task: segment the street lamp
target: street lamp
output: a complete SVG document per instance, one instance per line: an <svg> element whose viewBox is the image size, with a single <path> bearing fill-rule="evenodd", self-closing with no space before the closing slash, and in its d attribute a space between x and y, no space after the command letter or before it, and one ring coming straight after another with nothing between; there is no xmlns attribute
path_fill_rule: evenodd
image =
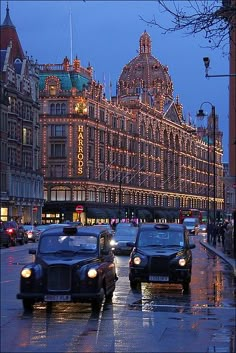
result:
<svg viewBox="0 0 236 353"><path fill-rule="evenodd" d="M203 102L201 105L197 115L198 118L203 119L206 115L201 107L205 104L210 104L211 108L211 113L213 125L212 127L213 129L213 222L215 226L216 212L216 150L215 152L216 146L216 118L215 107L212 103L208 102ZM210 208L209 193L210 175L209 177L210 172L209 163L210 162L209 157L209 142L210 144L209 137L209 123L208 125L208 140L207 138L208 144L208 207L208 226L209 224L209 210Z"/></svg>
<svg viewBox="0 0 236 353"><path fill-rule="evenodd" d="M208 72L210 64L210 58L208 57L204 57L203 60L205 67L205 76L206 78L213 77L236 77L236 74L235 73L231 74L223 74L209 75Z"/></svg>

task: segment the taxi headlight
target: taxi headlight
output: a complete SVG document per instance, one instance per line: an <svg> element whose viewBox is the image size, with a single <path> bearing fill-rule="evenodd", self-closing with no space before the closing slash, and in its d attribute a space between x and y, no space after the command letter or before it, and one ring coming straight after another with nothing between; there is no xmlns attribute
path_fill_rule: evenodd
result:
<svg viewBox="0 0 236 353"><path fill-rule="evenodd" d="M113 238L110 242L111 247L112 246L115 246L117 244L115 240Z"/></svg>
<svg viewBox="0 0 236 353"><path fill-rule="evenodd" d="M29 278L30 277L32 273L31 269L27 268L23 269L21 272L21 276L24 278Z"/></svg>
<svg viewBox="0 0 236 353"><path fill-rule="evenodd" d="M186 260L184 258L180 258L182 259L179 259L179 265L181 266L185 266L186 264Z"/></svg>
<svg viewBox="0 0 236 353"><path fill-rule="evenodd" d="M139 265L141 262L142 261L140 257L139 256L135 256L137 257L134 257L133 261L135 265Z"/></svg>
<svg viewBox="0 0 236 353"><path fill-rule="evenodd" d="M88 273L88 277L91 278L95 278L97 275L97 270L93 268L89 270Z"/></svg>

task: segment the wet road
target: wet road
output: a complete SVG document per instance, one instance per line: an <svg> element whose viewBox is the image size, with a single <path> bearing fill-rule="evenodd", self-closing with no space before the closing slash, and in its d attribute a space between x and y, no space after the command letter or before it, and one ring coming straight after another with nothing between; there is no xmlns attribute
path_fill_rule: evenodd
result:
<svg viewBox="0 0 236 353"><path fill-rule="evenodd" d="M1 254L1 352L45 352L49 353L56 352L104 352L224 352L233 352L235 345L234 337L235 333L235 278L230 267L219 258L209 252L199 244L199 237L192 237L197 246L193 251L193 265L191 291L187 294L183 294L181 286L162 286L154 284L142 284L141 291L132 291L129 286L128 276L128 256L116 256L118 280L112 303L105 303L100 312L92 312L90 304L54 304L47 311L45 305L36 304L33 314L23 314L21 300L15 299L19 284L19 273L23 264L29 262L32 256L28 254L27 248L35 246L30 244L13 248L0 250Z"/></svg>

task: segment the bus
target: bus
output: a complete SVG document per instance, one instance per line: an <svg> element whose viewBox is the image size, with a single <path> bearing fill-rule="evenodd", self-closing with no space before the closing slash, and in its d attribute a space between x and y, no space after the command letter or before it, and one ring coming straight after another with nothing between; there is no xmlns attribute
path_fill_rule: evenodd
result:
<svg viewBox="0 0 236 353"><path fill-rule="evenodd" d="M181 209L179 213L179 223L182 224L184 219L189 217L193 218L197 218L198 219L200 224L205 223L207 223L207 211L196 209Z"/></svg>

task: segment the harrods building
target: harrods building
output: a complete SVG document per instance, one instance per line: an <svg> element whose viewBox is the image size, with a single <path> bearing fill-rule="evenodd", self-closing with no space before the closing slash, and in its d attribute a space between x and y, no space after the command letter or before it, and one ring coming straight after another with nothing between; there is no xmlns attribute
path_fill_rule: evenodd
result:
<svg viewBox="0 0 236 353"><path fill-rule="evenodd" d="M199 128L183 117L183 108L178 98L173 98L173 84L167 67L160 63L152 54L151 38L146 31L141 36L139 42L139 53L124 66L117 82L116 95L107 98L104 92L104 86L93 79L93 66L83 67L77 56L71 63L66 56L61 64L39 64L39 81L41 166L44 179L44 205L42 209L42 222L62 222L68 220L80 220L84 223L105 222L124 219L137 219L141 221L174 221L178 219L179 209L186 208L210 209L219 211L224 208L223 195L222 133L218 127L218 116L215 117L215 126L213 130L213 118L210 114ZM83 212L77 213L76 208Z"/></svg>

